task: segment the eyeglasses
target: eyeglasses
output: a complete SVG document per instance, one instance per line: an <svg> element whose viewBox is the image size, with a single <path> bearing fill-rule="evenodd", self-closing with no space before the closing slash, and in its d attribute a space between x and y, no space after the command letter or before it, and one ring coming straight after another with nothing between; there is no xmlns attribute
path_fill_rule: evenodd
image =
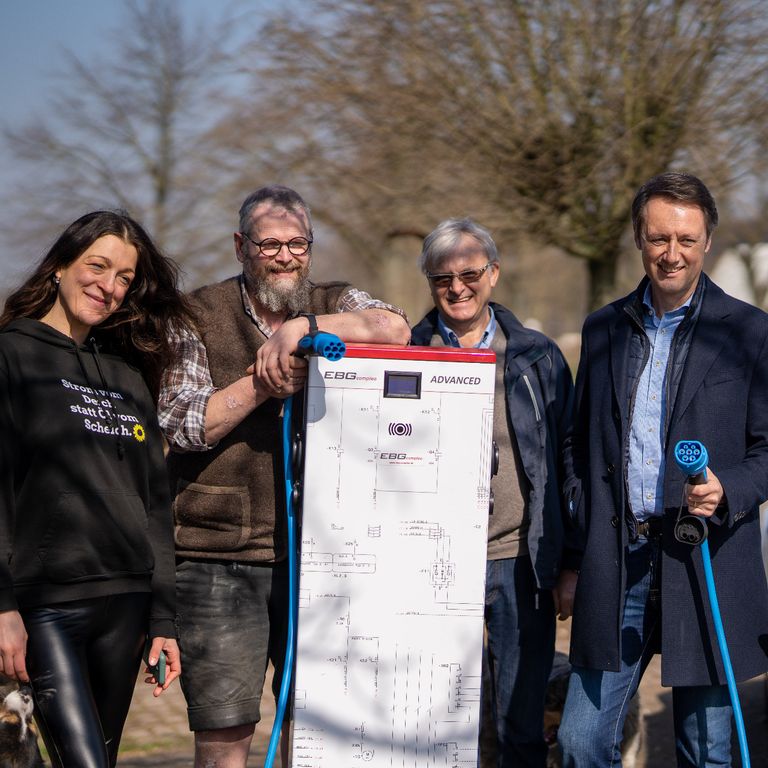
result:
<svg viewBox="0 0 768 768"><path fill-rule="evenodd" d="M480 268L468 269L460 272L444 273L426 273L426 277L435 287L442 288L449 287L452 283L454 278L458 278L465 285L477 282L494 262L489 262Z"/></svg>
<svg viewBox="0 0 768 768"><path fill-rule="evenodd" d="M259 249L260 254L269 257L277 256L283 246L287 247L290 254L296 256L304 255L309 249L313 240L302 237L297 237L287 241L281 241L275 238L268 238L258 242L244 232L239 233Z"/></svg>

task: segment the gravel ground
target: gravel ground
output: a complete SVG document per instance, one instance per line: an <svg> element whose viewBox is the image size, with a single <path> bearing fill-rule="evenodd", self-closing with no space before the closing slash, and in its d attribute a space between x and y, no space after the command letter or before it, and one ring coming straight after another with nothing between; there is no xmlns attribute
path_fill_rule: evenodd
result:
<svg viewBox="0 0 768 768"><path fill-rule="evenodd" d="M118 768L188 768L192 765L193 738L187 727L184 701L179 686L175 685L158 699L152 698L150 687L143 683L140 677L124 734ZM667 768L675 764L671 712L671 691L660 686L658 657L650 666L641 685L641 704L645 716L646 738L646 768ZM766 679L758 678L741 685L740 693L751 755L751 763L754 768L768 768L768 722L766 703ZM271 694L265 693L263 700L263 719L257 728L248 764L249 768L263 766L275 706ZM558 650L567 650L568 623L559 625ZM741 767L737 746L734 741L734 768Z"/></svg>

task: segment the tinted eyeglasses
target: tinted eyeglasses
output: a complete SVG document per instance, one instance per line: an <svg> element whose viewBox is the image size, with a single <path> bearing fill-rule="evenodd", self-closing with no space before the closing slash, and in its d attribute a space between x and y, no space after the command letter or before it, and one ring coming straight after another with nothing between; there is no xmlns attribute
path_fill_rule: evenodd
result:
<svg viewBox="0 0 768 768"><path fill-rule="evenodd" d="M480 268L462 270L461 272L443 273L426 273L427 279L431 282L433 286L440 288L446 288L450 286L454 278L458 278L463 284L469 284L477 282L494 262L489 262Z"/></svg>
<svg viewBox="0 0 768 768"><path fill-rule="evenodd" d="M290 254L296 256L304 255L309 249L313 240L302 237L297 237L287 241L281 241L275 238L267 238L259 242L255 241L247 233L239 233L257 247L261 255L268 257L272 257L277 256L283 246L287 247Z"/></svg>

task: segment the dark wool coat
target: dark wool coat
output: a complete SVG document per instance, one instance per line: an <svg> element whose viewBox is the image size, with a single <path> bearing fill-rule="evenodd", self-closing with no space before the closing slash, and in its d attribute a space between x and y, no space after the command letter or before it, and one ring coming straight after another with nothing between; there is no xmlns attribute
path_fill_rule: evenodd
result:
<svg viewBox="0 0 768 768"><path fill-rule="evenodd" d="M688 352L667 422L662 554L662 684L667 685L704 685L726 683L708 599L700 549L677 543L672 533L684 490L684 478L673 462L673 448L680 439L699 439L708 449L709 465L722 483L728 503L719 520L709 523L709 543L719 603L736 679L743 680L768 670L768 592L761 558L758 504L768 497L768 314L729 296L703 275L691 311L700 303L698 319L687 340ZM568 456L581 487L580 520L587 537L576 596L572 629L571 662L582 667L614 671L619 668L621 649L620 629L626 583L625 549L628 542L627 467L628 432L631 422L631 340L638 329L627 309L644 294L647 278L634 293L596 312L585 320L576 390L575 432L568 442Z"/></svg>

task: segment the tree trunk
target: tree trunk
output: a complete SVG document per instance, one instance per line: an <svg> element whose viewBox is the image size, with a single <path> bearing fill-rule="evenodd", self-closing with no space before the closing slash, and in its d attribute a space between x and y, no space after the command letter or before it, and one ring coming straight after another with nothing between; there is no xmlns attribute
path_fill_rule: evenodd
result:
<svg viewBox="0 0 768 768"><path fill-rule="evenodd" d="M600 260L588 259L589 289L589 311L593 312L616 298L615 287L618 261L620 253L617 251Z"/></svg>

